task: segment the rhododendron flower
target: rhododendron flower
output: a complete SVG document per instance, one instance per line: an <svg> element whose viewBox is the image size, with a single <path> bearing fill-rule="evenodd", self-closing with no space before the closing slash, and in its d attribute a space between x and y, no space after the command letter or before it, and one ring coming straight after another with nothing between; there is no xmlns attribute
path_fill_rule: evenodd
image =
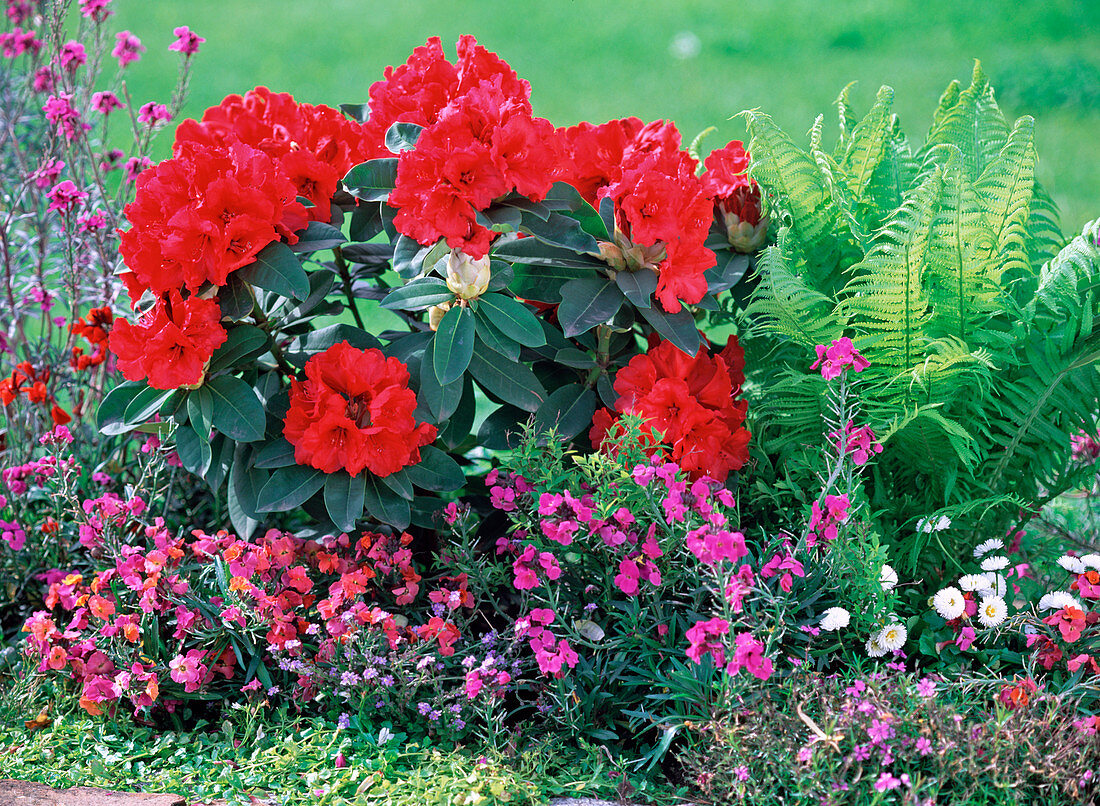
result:
<svg viewBox="0 0 1100 806"><path fill-rule="evenodd" d="M128 30L116 33L116 43L110 54L117 58L120 68L124 68L130 64L139 60L140 54L146 50L139 38Z"/></svg>
<svg viewBox="0 0 1100 806"><path fill-rule="evenodd" d="M117 356L119 369L128 380L146 379L151 388L174 389L202 384L207 364L214 351L226 341L227 334L220 324L221 312L216 301L194 297L183 299L178 291L172 291L158 299L155 305L134 324L121 319L115 322L109 341L111 351Z"/></svg>
<svg viewBox="0 0 1100 806"><path fill-rule="evenodd" d="M709 654L713 660L716 667L724 667L726 658L724 646L719 637L729 634L729 622L719 617L714 617L709 620L698 622L685 633L690 645L686 651L687 657L697 664L701 663L703 656Z"/></svg>
<svg viewBox="0 0 1100 806"><path fill-rule="evenodd" d="M651 444L656 440L655 432L661 433L663 443L671 446L670 458L694 479L706 475L722 483L731 471L740 469L747 460L750 435L744 425L746 402L734 400L743 382L744 355L735 336L730 336L726 346L719 354L711 355L703 346L693 358L664 340L647 353L636 356L616 374L614 389L619 396L615 407L617 413L636 415L646 420L643 430ZM596 413L590 435L593 445L602 445L616 421L615 415L606 408ZM653 446L646 451L652 454L657 448Z"/></svg>
<svg viewBox="0 0 1100 806"><path fill-rule="evenodd" d="M406 366L396 358L387 358L377 349L359 349L341 341L318 355L311 357L304 368L305 381L292 380L289 409L284 422L284 435L295 448L295 461L331 474L342 469L355 476L365 469L377 476L386 476L420 461L420 448L433 441L437 429L429 424L417 424L412 414L417 404L416 396L408 387L410 377Z"/></svg>
<svg viewBox="0 0 1100 806"><path fill-rule="evenodd" d="M185 56L188 57L197 53L201 44L206 40L190 30L188 26L180 26L173 29L173 34L178 39L170 45L168 49L179 52Z"/></svg>
<svg viewBox="0 0 1100 806"><path fill-rule="evenodd" d="M848 337L842 337L833 341L830 346L819 345L815 347L818 359L811 365L810 369L820 369L823 378L829 380L839 377L844 370L851 366L853 371L858 373L870 366L869 362L856 350Z"/></svg>
<svg viewBox="0 0 1100 806"><path fill-rule="evenodd" d="M769 221L762 213L759 187L746 174L750 158L741 141L732 140L724 148L713 151L703 162L707 170L700 178L708 194L714 199L726 230L728 242L738 252L749 253L758 250L766 240Z"/></svg>

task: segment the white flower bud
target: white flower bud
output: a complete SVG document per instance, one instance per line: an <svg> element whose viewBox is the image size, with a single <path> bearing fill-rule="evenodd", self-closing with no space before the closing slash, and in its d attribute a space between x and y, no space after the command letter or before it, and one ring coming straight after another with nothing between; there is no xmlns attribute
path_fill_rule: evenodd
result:
<svg viewBox="0 0 1100 806"><path fill-rule="evenodd" d="M452 250L446 260L446 283L449 289L458 297L465 300L474 299L484 294L488 286L490 278L490 260L488 256L476 260L457 250Z"/></svg>

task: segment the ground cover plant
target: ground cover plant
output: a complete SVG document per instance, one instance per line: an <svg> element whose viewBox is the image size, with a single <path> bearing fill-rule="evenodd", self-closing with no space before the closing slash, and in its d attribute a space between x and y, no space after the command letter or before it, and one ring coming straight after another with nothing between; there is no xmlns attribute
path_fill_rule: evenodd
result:
<svg viewBox="0 0 1100 806"><path fill-rule="evenodd" d="M178 26L170 46L182 60L176 99L134 110L124 82L102 90L111 3L10 3L3 49L11 163L4 237L10 322L5 338L2 540L5 712L17 720L5 769L61 782L155 776L158 784L242 799L271 787L270 754L288 753L284 799L386 800L397 781L423 799L520 802L572 790L561 769L531 761L550 751L575 760L585 789L648 800L757 798L761 802L1079 802L1094 795L1097 651L1097 313L1100 244L1096 222L1067 242L1035 171L1034 120L1006 121L982 69L944 92L924 146L908 145L886 86L863 118L840 93L840 140L827 148L820 117L804 150L760 111L745 113L750 137L703 152L707 133L686 141L673 123L632 118L559 127L533 113L534 87L470 35L451 54L433 37L371 85L367 103L329 108L256 86L176 125L170 157L147 159L150 136L178 110L202 36ZM50 746L94 723L96 763L52 773ZM106 157L108 135L90 122L130 109L135 156ZM26 145L44 143L57 172L40 185ZM144 46L119 31L112 55L125 72ZM191 742L204 748L172 774L150 772ZM116 181L109 168L127 157L132 169Z"/></svg>

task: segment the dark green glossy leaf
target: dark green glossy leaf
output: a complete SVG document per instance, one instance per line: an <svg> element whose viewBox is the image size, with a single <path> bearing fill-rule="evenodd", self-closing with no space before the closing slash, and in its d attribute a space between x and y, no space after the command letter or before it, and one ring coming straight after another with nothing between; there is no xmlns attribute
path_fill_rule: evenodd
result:
<svg viewBox="0 0 1100 806"><path fill-rule="evenodd" d="M327 475L324 485L324 501L327 513L337 528L345 532L354 531L357 520L363 515L366 481L363 472L354 477L344 471Z"/></svg>
<svg viewBox="0 0 1100 806"><path fill-rule="evenodd" d="M449 418L445 426L438 435L439 442L450 450L456 450L466 439L470 433L476 413L476 399L472 380L467 376L464 381L462 396L458 408Z"/></svg>
<svg viewBox="0 0 1100 806"><path fill-rule="evenodd" d="M607 232L612 234L616 228L615 220L614 203L610 197L605 197L599 200L598 212Z"/></svg>
<svg viewBox="0 0 1100 806"><path fill-rule="evenodd" d="M625 298L613 280L605 277L571 280L561 288L562 302L558 310L558 321L565 336L570 337L586 332L596 325L610 321L621 306Z"/></svg>
<svg viewBox="0 0 1100 806"><path fill-rule="evenodd" d="M523 231L545 243L578 253L600 254L596 239L582 228L578 221L566 215L552 212L548 219L544 220L530 213L523 213L522 226Z"/></svg>
<svg viewBox="0 0 1100 806"><path fill-rule="evenodd" d="M377 202L385 201L395 186L398 160L396 157L371 160L354 166L343 179L343 185L351 195L364 201Z"/></svg>
<svg viewBox="0 0 1100 806"><path fill-rule="evenodd" d="M521 351L521 345L503 334L485 318L475 315L475 327L478 340L491 350L497 352L513 361L518 361Z"/></svg>
<svg viewBox="0 0 1100 806"><path fill-rule="evenodd" d="M602 276L589 269L548 266L527 265L517 263L513 267L515 277L508 287L516 296L523 299L549 303L557 303L562 301L562 286L571 281L579 279L594 279Z"/></svg>
<svg viewBox="0 0 1100 806"><path fill-rule="evenodd" d="M675 314L670 314L655 306L647 309L642 307L638 309L644 319L664 338L670 341L681 350L690 355L695 355L701 343L699 332L693 316L685 307Z"/></svg>
<svg viewBox="0 0 1100 806"><path fill-rule="evenodd" d="M338 106L341 112L353 120L360 123L365 123L369 118L370 112L369 103L363 103L356 104L350 103L342 103Z"/></svg>
<svg viewBox="0 0 1100 806"><path fill-rule="evenodd" d="M495 204L487 209L476 213L475 217L478 223L490 230L503 233L515 232L519 230L522 220L522 212L514 207Z"/></svg>
<svg viewBox="0 0 1100 806"><path fill-rule="evenodd" d="M525 365L507 360L505 356L480 346L475 350L469 365L470 371L476 381L484 390L502 400L530 412L536 411L547 393L532 371Z"/></svg>
<svg viewBox="0 0 1100 806"><path fill-rule="evenodd" d="M285 314L284 326L300 321L309 314L321 315L325 309L318 310L318 306L322 305L327 297L332 291L336 277L328 272L314 272L309 275L310 285L310 292L306 299ZM342 311L342 306L338 305L338 313Z"/></svg>
<svg viewBox="0 0 1100 806"><path fill-rule="evenodd" d="M110 390L101 402L97 410L96 417L97 428L106 435L117 435L131 431L132 427L125 425L124 415L128 406L141 391L147 388L145 382L126 381Z"/></svg>
<svg viewBox="0 0 1100 806"><path fill-rule="evenodd" d="M259 328L251 325L236 325L229 329L227 339L212 355L208 372L213 373L234 366L246 358L258 355L266 349L269 339L267 334Z"/></svg>
<svg viewBox="0 0 1100 806"><path fill-rule="evenodd" d="M475 332L474 318L468 307L455 307L447 311L439 325L433 343L433 367L440 384L445 386L461 378L469 365L474 350Z"/></svg>
<svg viewBox="0 0 1100 806"><path fill-rule="evenodd" d="M215 491L219 490L228 475L236 447L236 443L223 434L217 433L210 441L212 452L212 460L209 469L204 477L211 490Z"/></svg>
<svg viewBox="0 0 1100 806"><path fill-rule="evenodd" d="M565 348L557 351L555 358L556 363L576 369L590 369L596 366L595 359L589 353L573 348Z"/></svg>
<svg viewBox="0 0 1100 806"><path fill-rule="evenodd" d="M288 298L303 300L309 295L310 289L309 278L297 256L285 243L275 242L265 247L257 254L254 262L247 265L237 271L240 278L246 282Z"/></svg>
<svg viewBox="0 0 1100 806"><path fill-rule="evenodd" d="M225 285L218 289L217 299L223 317L235 321L245 318L252 312L255 302L253 295L247 284L234 272L229 275Z"/></svg>
<svg viewBox="0 0 1100 806"><path fill-rule="evenodd" d="M257 508L258 512L288 511L300 506L320 490L325 484L325 474L311 467L297 465L275 470L258 495Z"/></svg>
<svg viewBox="0 0 1100 806"><path fill-rule="evenodd" d="M463 383L460 379L444 386L440 384L435 373L433 355L435 340L431 340L427 346L420 364L418 400L424 403L431 415L433 423L439 423L449 418L458 406L462 395Z"/></svg>
<svg viewBox="0 0 1100 806"><path fill-rule="evenodd" d="M163 390L145 387L134 396L126 407L123 419L128 424L142 424L159 411L166 401L173 395L175 390Z"/></svg>
<svg viewBox="0 0 1100 806"><path fill-rule="evenodd" d="M606 263L593 256L577 253L571 250L554 246L534 238L522 238L503 242L494 248L492 257L514 263L533 265L576 268L606 269Z"/></svg>
<svg viewBox="0 0 1100 806"><path fill-rule="evenodd" d="M258 498L268 479L267 474L261 470L256 470L250 466L252 454L251 450L239 445L235 451L229 475L227 506L232 524L240 537L246 539L255 531L262 519L258 506Z"/></svg>
<svg viewBox="0 0 1100 806"><path fill-rule="evenodd" d="M465 485L465 476L460 466L446 453L432 446L426 446L420 449L421 460L418 464L405 468L404 472L411 483L422 489L440 492L451 492L459 489Z"/></svg>
<svg viewBox="0 0 1100 806"><path fill-rule="evenodd" d="M295 448L284 437L280 437L266 444L256 452L253 465L258 468L268 469L286 467L295 464Z"/></svg>
<svg viewBox="0 0 1100 806"><path fill-rule="evenodd" d="M552 429L560 440L569 440L591 427L597 399L595 393L579 384L569 384L554 391L544 402L536 414L534 422L535 431L548 431Z"/></svg>
<svg viewBox="0 0 1100 806"><path fill-rule="evenodd" d="M455 297L442 279L431 277L425 277L393 289L380 303L381 307L396 310L418 310L442 303L453 301Z"/></svg>
<svg viewBox="0 0 1100 806"><path fill-rule="evenodd" d="M382 350L387 357L395 357L403 363L408 364L414 360L418 353L424 352L433 339L435 334L431 331L396 333L391 332L382 334L384 338L393 339Z"/></svg>
<svg viewBox="0 0 1100 806"><path fill-rule="evenodd" d="M371 240L383 231L383 222L381 212L381 208L388 205L376 203L365 202L358 205L353 211L349 225L349 236L351 240L363 244ZM387 245L389 252L392 256L392 246Z"/></svg>
<svg viewBox="0 0 1100 806"><path fill-rule="evenodd" d="M600 399L604 406L614 409L618 400L618 396L613 387L613 382L611 376L605 372L602 372L597 379L597 389Z"/></svg>
<svg viewBox="0 0 1100 806"><path fill-rule="evenodd" d="M511 264L502 261L490 260L491 273L490 280L486 289L486 293L500 291L506 288L514 279L514 273Z"/></svg>
<svg viewBox="0 0 1100 806"><path fill-rule="evenodd" d="M332 225L317 221L311 221L305 229L297 233L298 237L298 242L290 247L295 253L308 253L330 249L341 244L346 241L341 231Z"/></svg>
<svg viewBox="0 0 1100 806"><path fill-rule="evenodd" d="M535 202L517 193L512 193L499 199L497 203L513 207L519 210L531 213L544 220L548 218L551 212L550 208L540 202Z"/></svg>
<svg viewBox="0 0 1100 806"><path fill-rule="evenodd" d="M494 293L484 295L477 300L477 316L485 319L495 328L508 337L522 345L530 347L538 347L547 343L540 322L528 307L508 297Z"/></svg>
<svg viewBox="0 0 1100 806"><path fill-rule="evenodd" d="M416 124L404 122L396 122L388 128L385 137L385 145L392 152L396 154L402 151L414 149L423 127Z"/></svg>
<svg viewBox="0 0 1100 806"><path fill-rule="evenodd" d="M708 293L715 294L733 287L741 281L749 270L751 263L749 256L731 251L716 251L719 264L705 272L704 276L708 282Z"/></svg>
<svg viewBox="0 0 1100 806"><path fill-rule="evenodd" d="M449 251L445 241L441 240L433 246L423 246L413 239L403 235L398 235L395 240L392 267L403 279L410 280L421 274L424 270L434 267L435 263Z"/></svg>
<svg viewBox="0 0 1100 806"><path fill-rule="evenodd" d="M414 496L412 484L404 468L394 473L378 477L383 483L393 491L405 499L411 501Z"/></svg>
<svg viewBox="0 0 1100 806"><path fill-rule="evenodd" d="M409 502L399 496L372 474L366 473L365 478L365 501L366 509L372 517L381 522L390 525L399 530L407 528L410 522L411 517Z"/></svg>
<svg viewBox="0 0 1100 806"><path fill-rule="evenodd" d="M209 468L212 458L212 450L209 442L206 437L200 437L191 426L179 426L175 433L176 451L184 468L194 475L203 476Z"/></svg>
<svg viewBox="0 0 1100 806"><path fill-rule="evenodd" d="M634 272L618 272L616 276L616 284L632 304L640 308L649 308L652 304L652 298L658 284L657 273L650 269L641 269Z"/></svg>
<svg viewBox="0 0 1100 806"><path fill-rule="evenodd" d="M490 450L510 450L516 448L519 443L519 436L523 425L531 415L527 412L511 405L504 405L491 413L483 422L478 432L477 439L478 444Z"/></svg>
<svg viewBox="0 0 1100 806"><path fill-rule="evenodd" d="M299 368L303 367L310 357L326 350L335 344L346 341L352 346L360 349L381 348L381 343L374 336L352 325L344 324L335 324L298 337L284 353L288 361Z"/></svg>
<svg viewBox="0 0 1100 806"><path fill-rule="evenodd" d="M222 375L209 380L204 387L212 394L213 404L212 424L217 430L236 441L251 442L263 439L266 427L266 417L263 405L252 386L240 379L230 375Z"/></svg>
<svg viewBox="0 0 1100 806"><path fill-rule="evenodd" d="M210 433L213 422L213 413L214 403L212 393L204 386L194 390L188 395L187 404L188 415L191 425L204 440L209 441Z"/></svg>

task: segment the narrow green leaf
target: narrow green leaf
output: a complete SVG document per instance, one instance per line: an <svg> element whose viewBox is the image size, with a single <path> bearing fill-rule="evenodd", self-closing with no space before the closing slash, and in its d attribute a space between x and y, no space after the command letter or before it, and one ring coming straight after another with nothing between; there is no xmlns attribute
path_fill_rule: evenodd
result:
<svg viewBox="0 0 1100 806"><path fill-rule="evenodd" d="M245 442L251 442L263 439L266 427L266 417L263 406L254 389L244 381L231 375L222 375L209 380L205 386L210 391L213 401L213 410L212 421L215 428L232 439Z"/></svg>
<svg viewBox="0 0 1100 806"><path fill-rule="evenodd" d="M285 243L275 242L265 247L258 253L254 262L239 269L237 273L241 279L251 284L288 298L303 300L310 294L309 278L297 256Z"/></svg>
<svg viewBox="0 0 1100 806"><path fill-rule="evenodd" d="M213 397L209 389L204 386L194 390L188 395L187 402L188 418L195 431L208 441L213 421Z"/></svg>
<svg viewBox="0 0 1100 806"><path fill-rule="evenodd" d="M433 341L433 363L435 374L441 385L445 386L461 378L469 365L473 353L475 337L475 326L473 316L467 307L455 307L447 311L440 323Z"/></svg>
<svg viewBox="0 0 1100 806"><path fill-rule="evenodd" d="M521 345L506 336L484 317L475 314L475 322L477 339L489 349L499 353L513 361L518 361L521 351Z"/></svg>
<svg viewBox="0 0 1100 806"><path fill-rule="evenodd" d="M493 250L492 257L512 263L571 268L606 268L606 264L598 258L584 254L578 254L571 250L550 245L535 238L520 238L499 244Z"/></svg>
<svg viewBox="0 0 1100 806"><path fill-rule="evenodd" d="M625 298L613 280L603 276L595 278L572 280L561 288L562 302L558 310L558 320L565 337L571 337L586 332L598 324L609 322L621 306Z"/></svg>
<svg viewBox="0 0 1100 806"><path fill-rule="evenodd" d="M409 525L411 518L409 502L399 496L372 474L365 474L365 502L366 508L370 515L380 522L390 525L397 529L405 529Z"/></svg>
<svg viewBox="0 0 1100 806"><path fill-rule="evenodd" d="M365 473L353 477L344 470L328 475L324 484L324 500L326 509L335 526L345 532L354 531L357 520L363 515L365 492Z"/></svg>
<svg viewBox="0 0 1100 806"><path fill-rule="evenodd" d="M580 223L567 215L552 212L548 219L544 220L537 216L529 213L523 213L522 222L522 230L545 243L579 253L599 255L599 247L595 238L583 229Z"/></svg>
<svg viewBox="0 0 1100 806"><path fill-rule="evenodd" d="M420 363L420 387L418 393L418 400L424 403L432 417L432 422L439 423L449 418L459 404L462 396L463 383L460 379L444 386L440 384L435 373L433 357L434 340L428 343Z"/></svg>
<svg viewBox="0 0 1100 806"><path fill-rule="evenodd" d="M686 308L675 314L670 314L661 310L657 306L647 309L638 309L644 319L664 338L671 342L681 350L690 355L695 355L702 342L694 317Z"/></svg>
<svg viewBox="0 0 1100 806"><path fill-rule="evenodd" d="M128 424L140 424L151 418L173 394L175 390L163 390L146 387L138 392L126 407L123 420Z"/></svg>
<svg viewBox="0 0 1100 806"><path fill-rule="evenodd" d="M540 323L529 308L511 298L498 294L486 294L477 300L477 316L485 318L500 332L522 345L530 347L538 347L547 343Z"/></svg>
<svg viewBox="0 0 1100 806"><path fill-rule="evenodd" d="M457 490L465 485L465 477L463 471L450 455L432 446L426 446L420 449L421 460L418 464L405 468L404 472L411 483L422 489L440 492L449 492Z"/></svg>
<svg viewBox="0 0 1100 806"><path fill-rule="evenodd" d="M480 348L474 351L469 366L472 375L479 385L487 392L502 400L530 412L535 412L546 396L546 392L539 380L529 368L522 364L509 361L503 356L490 350Z"/></svg>
<svg viewBox="0 0 1100 806"><path fill-rule="evenodd" d="M404 468L394 473L379 477L382 482L393 491L405 499L411 501L414 496L412 484Z"/></svg>
<svg viewBox="0 0 1100 806"><path fill-rule="evenodd" d="M275 470L258 495L257 512L288 511L302 505L325 485L325 474L311 467L297 465Z"/></svg>

